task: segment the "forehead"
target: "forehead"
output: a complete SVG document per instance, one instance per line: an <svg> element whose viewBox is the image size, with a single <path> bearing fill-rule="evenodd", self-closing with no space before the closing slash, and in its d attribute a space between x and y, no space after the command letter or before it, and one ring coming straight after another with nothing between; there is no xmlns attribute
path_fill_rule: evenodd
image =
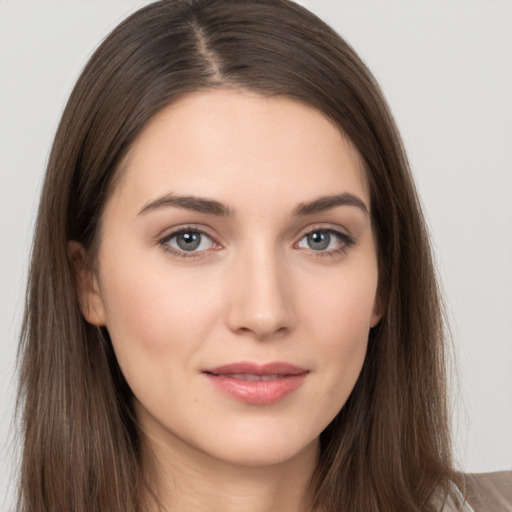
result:
<svg viewBox="0 0 512 512"><path fill-rule="evenodd" d="M120 169L120 179L113 194L120 193L140 202L159 194L172 192L213 197L228 204L244 203L250 196L265 203L275 201L285 205L289 199L290 205L314 196L346 192L357 193L368 204L368 187L364 167L357 151L336 125L316 109L285 97L265 97L257 94L230 90L205 90L187 95L163 109L146 125L132 146Z"/></svg>

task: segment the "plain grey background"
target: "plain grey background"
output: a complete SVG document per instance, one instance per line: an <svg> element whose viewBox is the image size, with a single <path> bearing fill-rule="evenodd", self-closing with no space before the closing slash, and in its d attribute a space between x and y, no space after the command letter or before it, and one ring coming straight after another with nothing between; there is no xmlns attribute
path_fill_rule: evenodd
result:
<svg viewBox="0 0 512 512"><path fill-rule="evenodd" d="M305 0L299 2L313 10L342 34L368 64L385 92L404 138L432 234L449 313L456 356L452 378L454 438L459 467L467 471L487 471L512 468L512 1L504 0ZM22 310L27 261L38 195L51 142L61 111L82 66L103 37L126 15L149 1L123 0L0 0L0 397L0 505L6 499L6 511L12 502L16 446L13 412L15 392L15 354Z"/></svg>

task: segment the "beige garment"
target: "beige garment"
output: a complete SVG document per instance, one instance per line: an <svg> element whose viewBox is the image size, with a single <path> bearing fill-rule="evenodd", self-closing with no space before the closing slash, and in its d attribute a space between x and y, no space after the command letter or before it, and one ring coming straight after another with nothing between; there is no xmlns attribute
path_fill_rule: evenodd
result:
<svg viewBox="0 0 512 512"><path fill-rule="evenodd" d="M481 474L469 474L463 475L465 486L464 492L453 485L452 493L446 499L442 508L442 512L512 512L512 471L502 471L500 472Z"/></svg>
<svg viewBox="0 0 512 512"><path fill-rule="evenodd" d="M478 474L466 474L466 486L465 497L468 503L475 512L512 512L512 471L503 471L494 473Z"/></svg>

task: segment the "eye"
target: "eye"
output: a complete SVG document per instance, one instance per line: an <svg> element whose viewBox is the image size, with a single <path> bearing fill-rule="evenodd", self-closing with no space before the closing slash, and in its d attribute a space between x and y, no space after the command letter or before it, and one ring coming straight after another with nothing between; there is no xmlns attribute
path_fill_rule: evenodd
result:
<svg viewBox="0 0 512 512"><path fill-rule="evenodd" d="M200 253L216 247L216 245L210 236L199 230L187 228L171 233L159 242L164 248L164 249L180 256L191 256L195 253Z"/></svg>
<svg viewBox="0 0 512 512"><path fill-rule="evenodd" d="M331 229L316 229L305 234L300 240L297 245L299 248L308 249L317 252L325 252L329 253L336 252L340 252L345 250L354 243L353 239L347 235Z"/></svg>

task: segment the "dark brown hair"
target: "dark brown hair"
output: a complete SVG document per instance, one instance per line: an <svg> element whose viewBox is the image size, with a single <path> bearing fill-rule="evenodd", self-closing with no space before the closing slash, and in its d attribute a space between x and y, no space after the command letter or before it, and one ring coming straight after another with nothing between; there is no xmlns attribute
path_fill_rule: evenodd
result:
<svg viewBox="0 0 512 512"><path fill-rule="evenodd" d="M204 88L233 88L275 96L285 96L315 107L335 123L354 144L364 161L370 186L372 219L378 249L379 299L386 314L371 332L365 363L354 390L342 410L322 434L315 504L324 511L434 511L431 501L436 490L447 490L447 481L457 479L452 469L446 400L443 321L432 258L422 214L399 135L380 89L368 69L345 41L309 11L287 0L162 0L141 9L119 25L98 48L80 76L62 116L50 157L37 219L20 352L22 360L20 398L24 433L19 508L21 512L140 512L142 491L147 485L141 466L142 442L133 413L131 392L119 369L106 330L90 326L81 314L66 243L75 239L93 254L103 206L115 183L120 162L148 120L179 96Z"/></svg>

